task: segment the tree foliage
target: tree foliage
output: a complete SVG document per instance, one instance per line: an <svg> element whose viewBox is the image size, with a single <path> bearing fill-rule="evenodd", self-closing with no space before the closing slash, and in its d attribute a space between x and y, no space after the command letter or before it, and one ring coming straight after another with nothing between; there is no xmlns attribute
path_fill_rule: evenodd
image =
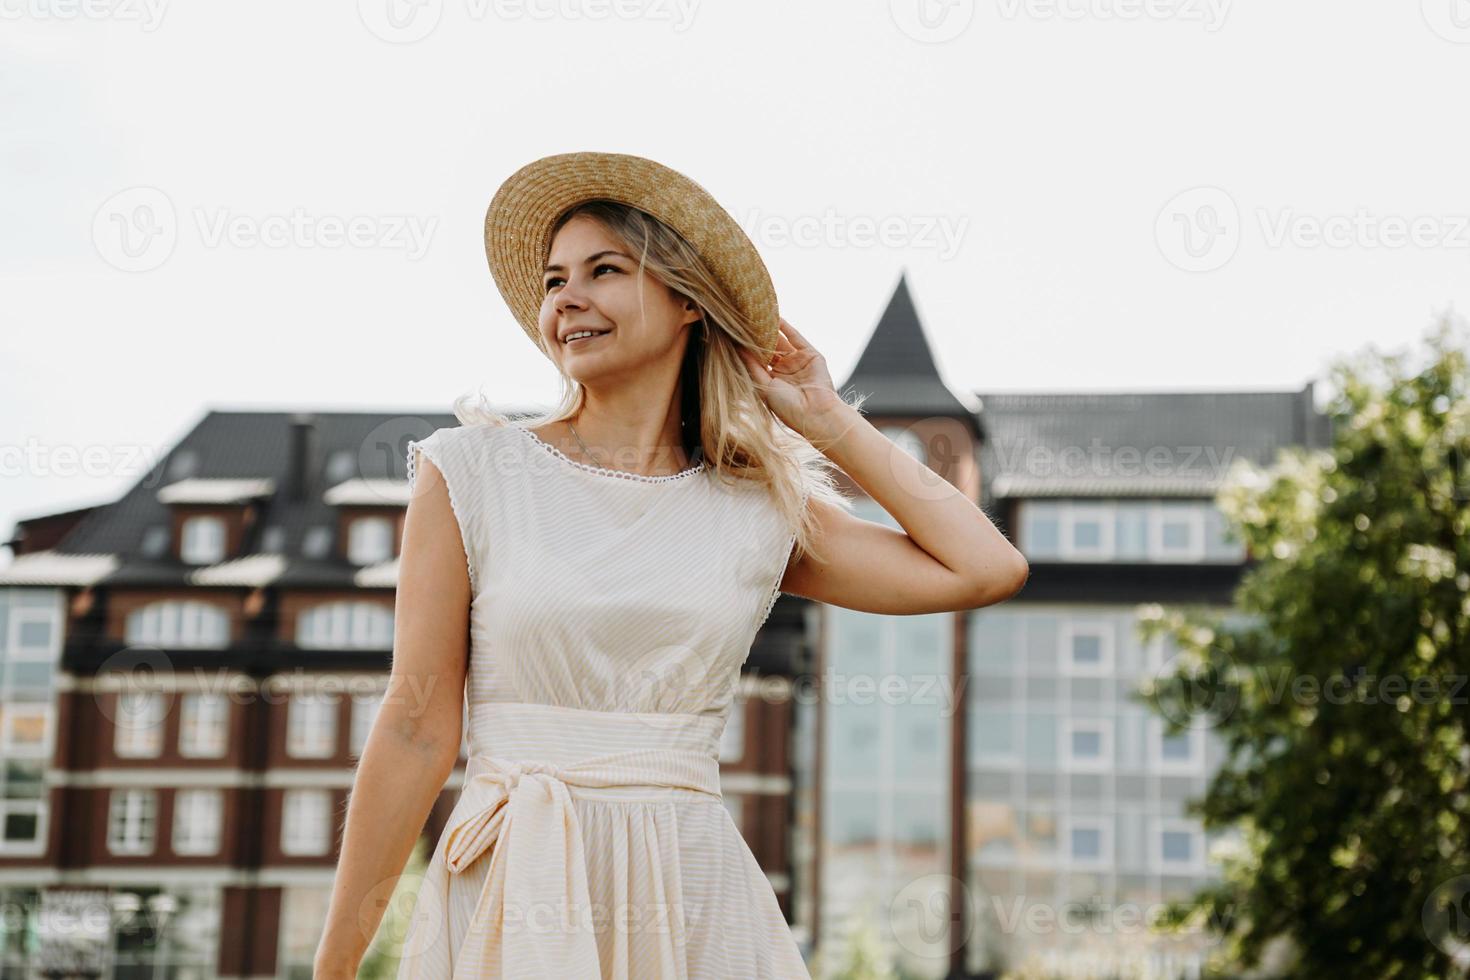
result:
<svg viewBox="0 0 1470 980"><path fill-rule="evenodd" d="M1375 348L1332 365L1331 449L1283 451L1271 468L1239 467L1218 501L1252 558L1236 594L1232 617L1214 617L1197 608L1158 609L1145 617L1144 636L1166 635L1180 651L1145 694L1176 734L1188 725L1212 727L1225 746L1225 761L1191 812L1235 847L1217 851L1222 881L1173 909L1169 921L1179 925L1191 915L1224 924L1212 975L1262 968L1272 950L1290 950L1272 973L1301 978L1446 978L1470 975L1470 738L1470 390L1462 322L1445 317L1429 332L1423 350L1385 354Z"/></svg>

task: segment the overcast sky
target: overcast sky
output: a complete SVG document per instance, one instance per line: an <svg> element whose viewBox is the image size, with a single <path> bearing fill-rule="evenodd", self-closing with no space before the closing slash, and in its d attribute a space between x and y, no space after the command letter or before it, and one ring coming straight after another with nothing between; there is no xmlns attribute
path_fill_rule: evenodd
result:
<svg viewBox="0 0 1470 980"><path fill-rule="evenodd" d="M937 355L952 384L979 390L1297 389L1343 352L1416 344L1439 311L1470 308L1470 138L1462 107L1470 76L1470 4L1463 0L1232 2L1228 0L905 0L802 4L772 0L364 0L355 4L170 3L165 0L0 0L0 282L4 326L0 330L0 533L18 518L113 500L210 409L447 411L455 395L479 388L500 405L547 403L556 392L553 370L512 320L488 273L481 240L485 207L501 179L543 154L589 149L642 154L679 169L710 190L746 228L769 264L784 316L818 345L841 384L904 268Z"/></svg>

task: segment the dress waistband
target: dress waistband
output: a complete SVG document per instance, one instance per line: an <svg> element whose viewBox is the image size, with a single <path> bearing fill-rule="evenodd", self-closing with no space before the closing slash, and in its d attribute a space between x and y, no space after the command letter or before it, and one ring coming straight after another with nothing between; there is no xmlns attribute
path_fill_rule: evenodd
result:
<svg viewBox="0 0 1470 980"><path fill-rule="evenodd" d="M695 752L717 760L724 718L717 714L641 713L592 710L555 705L511 702L482 702L468 705L469 754L487 754L505 758L544 761L562 766L617 752L663 750Z"/></svg>
<svg viewBox="0 0 1470 980"><path fill-rule="evenodd" d="M491 861L472 921L489 926L468 945L464 962L456 965L454 976L475 976L491 962L500 965L505 976L598 976L596 941L586 917L590 902L581 830L573 799L574 790L622 788L652 800L676 790L719 800L718 730L721 720L717 716L626 714L538 705L501 703L472 705L472 747L462 793L449 817L439 850L450 873L459 874L489 851ZM557 908L573 916L557 928L534 934L521 929L509 933L500 925L508 917Z"/></svg>

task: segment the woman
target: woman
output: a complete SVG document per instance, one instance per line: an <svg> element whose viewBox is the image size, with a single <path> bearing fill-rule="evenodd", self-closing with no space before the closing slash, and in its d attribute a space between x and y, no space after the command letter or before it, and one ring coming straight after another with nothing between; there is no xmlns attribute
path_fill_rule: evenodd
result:
<svg viewBox="0 0 1470 980"><path fill-rule="evenodd" d="M353 977L431 806L456 762L467 708L470 751L464 786L417 893L399 974L401 978L809 977L769 883L720 800L718 746L742 664L779 591L868 612L903 614L969 609L1005 600L1023 585L1028 565L977 506L883 436L835 392L823 358L778 312L766 267L736 222L694 181L649 160L619 154L577 153L543 158L516 172L498 191L487 215L486 249L500 291L528 335L554 361L565 383L560 406L530 424L460 405L460 424L409 444L410 501L404 526L391 683L358 769L316 975ZM835 464L899 520L905 532L855 518L831 475Z"/></svg>

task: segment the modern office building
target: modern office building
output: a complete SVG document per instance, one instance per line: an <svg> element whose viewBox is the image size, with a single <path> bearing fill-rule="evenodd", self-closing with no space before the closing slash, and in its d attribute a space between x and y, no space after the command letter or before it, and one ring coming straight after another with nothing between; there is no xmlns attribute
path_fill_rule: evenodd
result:
<svg viewBox="0 0 1470 980"><path fill-rule="evenodd" d="M1133 695L1174 653L1161 641L1140 643L1137 617L1152 604L1190 604L1226 612L1249 555L1230 539L1213 498L1237 458L1268 465L1280 447L1329 445L1329 420L1314 409L1312 383L1298 391L1076 394L960 392L943 380L906 282L901 280L844 389L869 394L864 413L890 437L980 504L1031 563L1029 583L1011 602L969 612L893 617L823 606L812 631L823 694L798 720L798 732L815 746L800 758L799 786L816 786L813 800L798 793L798 830L814 829L800 848L798 908L832 967L860 933L871 932L907 976L986 976L1030 962L1063 974L1092 975L1108 964L1140 966L1159 976L1190 976L1208 939L1197 935L1164 941L1140 925L1163 899L1187 896L1215 874L1201 827L1183 813L1186 800L1200 796L1221 759L1220 745L1199 718L1178 736ZM859 515L897 527L894 520L852 484Z"/></svg>

